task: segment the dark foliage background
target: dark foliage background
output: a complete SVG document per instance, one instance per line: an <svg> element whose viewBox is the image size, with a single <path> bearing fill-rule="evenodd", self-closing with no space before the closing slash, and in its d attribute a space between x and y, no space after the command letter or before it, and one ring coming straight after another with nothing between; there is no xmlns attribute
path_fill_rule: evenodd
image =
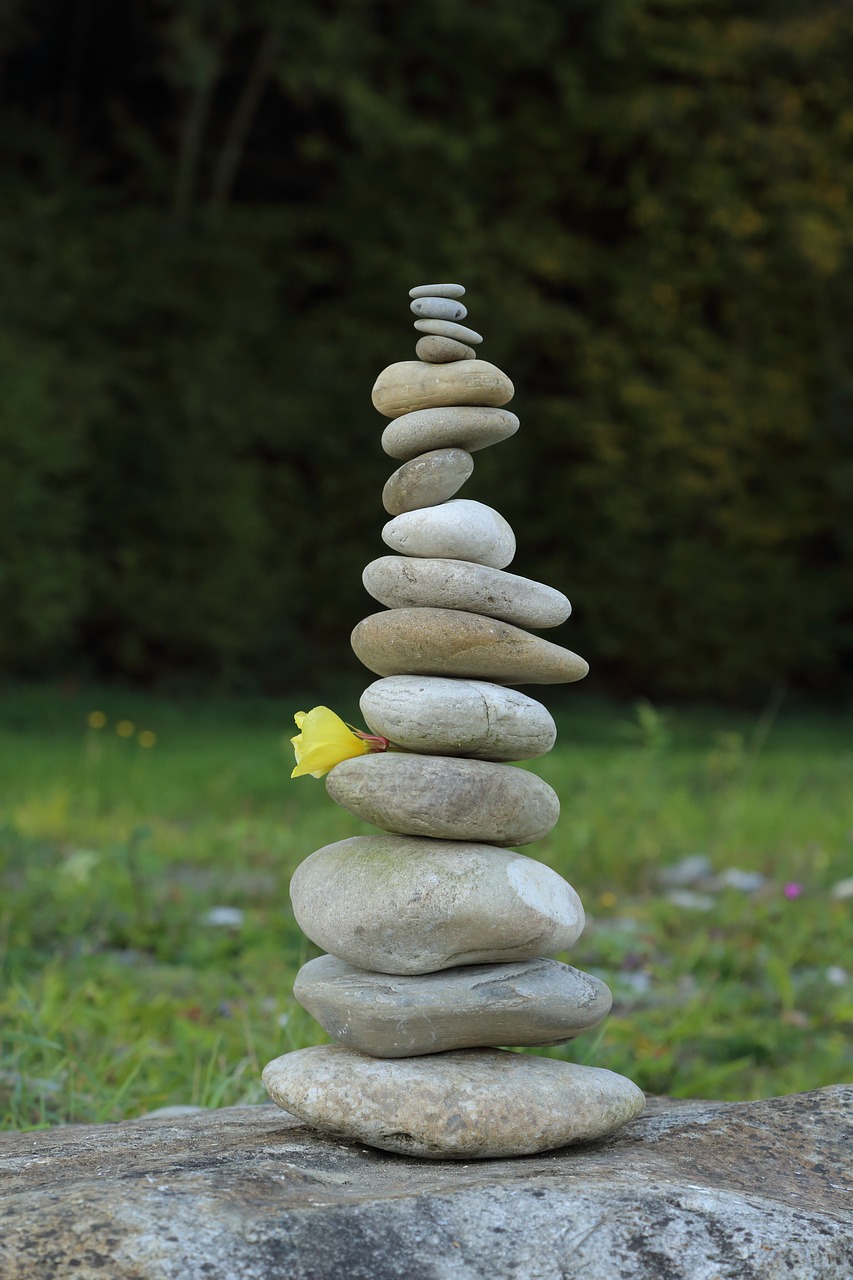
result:
<svg viewBox="0 0 853 1280"><path fill-rule="evenodd" d="M380 487L389 470L369 389L382 366L414 355L407 287L428 279L462 279L473 325L487 336L483 352L513 377L522 432L508 445L481 453L467 493L500 507L520 535L516 571L562 586L576 602L575 620L557 637L588 656L602 683L617 691L750 698L781 682L823 695L841 689L851 654L853 327L853 9L841 0L561 0L433 0L426 6L387 0L0 0L0 85L4 158L0 183L0 663L5 673L203 682L283 690L326 669L356 670L345 636L372 605L359 584L362 564L382 552Z"/></svg>

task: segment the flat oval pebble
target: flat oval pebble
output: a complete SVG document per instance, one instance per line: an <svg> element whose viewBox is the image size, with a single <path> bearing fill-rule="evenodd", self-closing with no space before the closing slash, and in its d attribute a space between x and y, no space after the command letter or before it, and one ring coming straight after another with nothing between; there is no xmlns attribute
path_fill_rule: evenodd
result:
<svg viewBox="0 0 853 1280"><path fill-rule="evenodd" d="M383 489L382 500L385 510L394 515L442 503L453 497L472 474L474 467L473 459L467 451L454 448L429 451L405 463L390 476Z"/></svg>
<svg viewBox="0 0 853 1280"><path fill-rule="evenodd" d="M393 744L414 752L453 755L496 761L515 761L539 757L551 750L556 739L556 725L544 705L517 690L481 681L437 677L400 675L380 679L369 686L361 696L359 709L372 732L388 738Z"/></svg>
<svg viewBox="0 0 853 1280"><path fill-rule="evenodd" d="M525 960L572 946L583 930L584 912L578 895L562 877L545 865L516 852L476 843L385 834L347 838L314 852L297 867L289 886L295 917L301 929L318 947L360 968L392 974L421 974L460 965Z"/></svg>
<svg viewBox="0 0 853 1280"><path fill-rule="evenodd" d="M363 583L369 594L387 607L438 607L479 613L524 627L545 628L561 625L571 614L571 605L567 598L554 588L525 578L479 564L447 558L421 558L414 560L408 556L383 556L369 563L363 572Z"/></svg>
<svg viewBox="0 0 853 1280"><path fill-rule="evenodd" d="M358 623L351 636L352 647L359 660L372 671L383 676L410 674L459 676L512 684L544 684L573 682L584 677L589 669L585 660L571 651L498 620L467 612L446 609L406 608L374 614Z"/></svg>
<svg viewBox="0 0 853 1280"><path fill-rule="evenodd" d="M392 457L408 460L424 452L443 447L460 447L471 453L509 438L519 429L519 419L511 412L502 408L471 405L420 410L405 414L397 418L385 428L381 440L383 450Z"/></svg>
<svg viewBox="0 0 853 1280"><path fill-rule="evenodd" d="M446 337L471 345L478 345L483 341L483 337L477 332L467 327L449 320L434 319L423 319L414 322L414 328L423 333Z"/></svg>
<svg viewBox="0 0 853 1280"><path fill-rule="evenodd" d="M452 339L427 335L417 340L415 351L419 359L429 363L446 363L452 361L476 358L476 353L473 348Z"/></svg>
<svg viewBox="0 0 853 1280"><path fill-rule="evenodd" d="M414 299L410 305L411 311L419 317L430 319L444 319L454 321L459 321L467 317L467 308L460 302L453 299L426 296Z"/></svg>
<svg viewBox="0 0 853 1280"><path fill-rule="evenodd" d="M542 1046L563 1043L594 1027L606 1017L612 1002L610 990L602 980L550 958L495 965L465 966L417 976L382 975L353 967L333 956L323 955L307 962L297 974L293 990L295 997L333 1039L362 1053L381 1058L399 1058L473 1047L496 1046Z"/></svg>
<svg viewBox="0 0 853 1280"><path fill-rule="evenodd" d="M513 397L514 389L511 380L491 363L479 359L441 363L426 363L419 360L398 362L385 368L378 377L372 391L372 402L379 412L391 418L424 409L462 405L487 406L503 406Z"/></svg>
<svg viewBox="0 0 853 1280"><path fill-rule="evenodd" d="M441 504L406 512L387 522L382 531L383 541L394 550L408 557L441 557L473 562L501 569L510 563L516 552L516 540L512 528L500 513L482 503L465 499L454 499Z"/></svg>
<svg viewBox="0 0 853 1280"><path fill-rule="evenodd" d="M506 846L525 845L545 837L559 820L560 804L556 792L536 774L507 764L452 757L388 752L354 757L340 762L327 774L326 787L331 798L356 817L392 833Z"/></svg>
<svg viewBox="0 0 853 1280"><path fill-rule="evenodd" d="M382 1061L339 1045L323 1045L295 1051L270 1062L263 1072L264 1085L278 1106L325 1133L405 1155L447 1160L522 1156L608 1136L642 1112L645 1100L642 1091L627 1078L604 1069L497 1049L471 1049L419 1057ZM508 1222L503 1208L499 1220Z"/></svg>
<svg viewBox="0 0 853 1280"><path fill-rule="evenodd" d="M466 291L464 287L455 283L442 283L438 284L416 286L408 291L410 298L426 297L435 297L458 298L464 296Z"/></svg>

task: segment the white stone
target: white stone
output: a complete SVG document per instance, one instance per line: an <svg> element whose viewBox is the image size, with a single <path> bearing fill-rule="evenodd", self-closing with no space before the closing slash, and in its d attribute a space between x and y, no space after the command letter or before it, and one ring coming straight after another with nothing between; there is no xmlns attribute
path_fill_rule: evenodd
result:
<svg viewBox="0 0 853 1280"><path fill-rule="evenodd" d="M382 538L393 550L410 557L447 558L470 561L501 570L512 561L516 548L516 540L510 525L498 512L482 503L467 499L454 499L438 505L406 512L389 521L382 530Z"/></svg>
<svg viewBox="0 0 853 1280"><path fill-rule="evenodd" d="M416 410L399 416L386 427L381 438L382 449L392 457L408 460L429 450L445 447L460 447L471 453L509 438L518 430L519 421L515 414L501 407L469 405Z"/></svg>
<svg viewBox="0 0 853 1280"><path fill-rule="evenodd" d="M424 676L389 676L374 682L363 693L360 702L361 712L371 731L410 751L502 761L521 760L539 757L550 751L556 739L556 727L550 714L542 704L517 690L483 681Z"/></svg>
<svg viewBox="0 0 853 1280"><path fill-rule="evenodd" d="M472 841L500 846L525 845L545 837L557 823L561 807L555 791L533 772L503 764L467 758L388 752L351 757L335 765L326 777L327 794L355 816L389 832L459 841ZM523 887L512 878L519 873L514 863L507 872L519 896L542 914L549 914L544 901L551 888L548 868L542 893L535 873L522 864Z"/></svg>
<svg viewBox="0 0 853 1280"><path fill-rule="evenodd" d="M640 1114L645 1104L643 1092L626 1078L604 1069L496 1049L475 1049L384 1061L337 1045L312 1047L284 1055L266 1066L263 1081L277 1106L330 1134L410 1156L456 1159L520 1156L606 1136Z"/></svg>
<svg viewBox="0 0 853 1280"><path fill-rule="evenodd" d="M419 974L461 965L531 959L570 947L583 932L584 912L575 890L554 871L519 853L481 844L388 834L348 838L316 851L300 864L292 877L290 890L296 921L315 945L360 968L395 974Z"/></svg>
<svg viewBox="0 0 853 1280"><path fill-rule="evenodd" d="M426 319L414 321L414 327L421 332L434 335L448 337L470 345L477 345L483 341L482 335L467 327L449 320L439 320Z"/></svg>
<svg viewBox="0 0 853 1280"><path fill-rule="evenodd" d="M460 298L465 295L465 287L455 283L441 283L417 286L409 290L409 298L430 297Z"/></svg>
<svg viewBox="0 0 853 1280"><path fill-rule="evenodd" d="M467 317L467 309L462 303L452 299L437 297L420 297L413 300L410 306L411 311L420 318L433 319L442 319L454 321L460 321Z"/></svg>
<svg viewBox="0 0 853 1280"><path fill-rule="evenodd" d="M521 627L547 628L563 624L571 614L571 604L563 593L547 585L483 565L457 559L437 558L413 558L409 556L383 556L368 564L363 573L363 584L373 598L391 608L418 607L444 608L471 612L499 619Z"/></svg>

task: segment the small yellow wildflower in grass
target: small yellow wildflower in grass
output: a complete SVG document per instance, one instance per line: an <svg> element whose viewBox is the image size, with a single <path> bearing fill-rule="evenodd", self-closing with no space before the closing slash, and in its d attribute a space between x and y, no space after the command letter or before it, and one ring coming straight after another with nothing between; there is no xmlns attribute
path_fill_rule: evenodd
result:
<svg viewBox="0 0 853 1280"><path fill-rule="evenodd" d="M378 735L370 735L351 728L335 713L326 707L320 706L308 711L295 713L294 720L300 732L291 739L296 759L296 765L291 774L292 778L309 774L318 779L344 760L374 751L384 751L388 745L388 740Z"/></svg>
<svg viewBox="0 0 853 1280"><path fill-rule="evenodd" d="M123 738L128 738L132 737L135 731L135 726L130 720L120 720L116 726L116 733Z"/></svg>
<svg viewBox="0 0 853 1280"><path fill-rule="evenodd" d="M607 909L615 907L617 903L617 897L612 891L605 891L599 895L599 903L601 907Z"/></svg>
<svg viewBox="0 0 853 1280"><path fill-rule="evenodd" d="M96 710L89 713L87 720L88 724L91 729L99 730L104 728L107 723L107 716L101 711Z"/></svg>
<svg viewBox="0 0 853 1280"><path fill-rule="evenodd" d="M147 730L142 730L138 736L138 742L140 747L145 748L151 748L155 746L157 741L157 736L153 731Z"/></svg>

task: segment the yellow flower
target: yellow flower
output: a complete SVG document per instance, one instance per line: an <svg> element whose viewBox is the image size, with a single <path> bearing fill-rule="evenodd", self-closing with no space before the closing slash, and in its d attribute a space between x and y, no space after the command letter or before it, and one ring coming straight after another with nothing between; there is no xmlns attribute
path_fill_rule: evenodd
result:
<svg viewBox="0 0 853 1280"><path fill-rule="evenodd" d="M128 720L124 719L124 720L119 721L116 727L116 733L123 738L128 738L134 735L135 729L134 724Z"/></svg>
<svg viewBox="0 0 853 1280"><path fill-rule="evenodd" d="M154 747L157 741L157 735L153 732L149 730L142 730L138 736L138 743L143 748L150 748Z"/></svg>
<svg viewBox="0 0 853 1280"><path fill-rule="evenodd" d="M320 778L343 760L387 748L387 740L376 735L367 735L351 729L343 720L327 707L319 706L308 712L297 712L293 718L300 733L291 739L296 759L296 765L291 774L292 778L309 774L314 777Z"/></svg>
<svg viewBox="0 0 853 1280"><path fill-rule="evenodd" d="M87 720L90 728L98 730L104 728L107 723L107 716L101 711L96 710L89 713Z"/></svg>

